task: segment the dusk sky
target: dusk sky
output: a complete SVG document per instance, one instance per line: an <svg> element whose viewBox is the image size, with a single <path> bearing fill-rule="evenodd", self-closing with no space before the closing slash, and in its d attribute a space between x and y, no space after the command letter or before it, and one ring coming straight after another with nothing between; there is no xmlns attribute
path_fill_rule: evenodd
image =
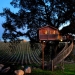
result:
<svg viewBox="0 0 75 75"><path fill-rule="evenodd" d="M9 3L13 0L0 0L0 12L3 12L3 8L7 8L5 7L10 8L11 11L15 13L18 12L19 9L17 8L15 8ZM0 17L0 38L2 41L2 34L4 29L2 27L2 23L6 20L2 17ZM23 37L24 38L27 40L29 40L27 38Z"/></svg>
<svg viewBox="0 0 75 75"><path fill-rule="evenodd" d="M7 8L5 7L10 8L11 11L15 13L18 12L19 9L17 8L15 8L9 3L13 0L0 0L0 12L3 12L3 8ZM0 38L2 41L2 34L4 30L2 27L2 23L6 20L4 19L6 18L0 17ZM28 38L22 37L20 38L25 38L26 40L30 40Z"/></svg>

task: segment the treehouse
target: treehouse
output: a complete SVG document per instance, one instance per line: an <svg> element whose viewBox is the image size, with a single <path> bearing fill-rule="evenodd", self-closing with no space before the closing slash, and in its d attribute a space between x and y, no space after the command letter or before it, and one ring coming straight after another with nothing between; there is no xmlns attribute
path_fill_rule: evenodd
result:
<svg viewBox="0 0 75 75"><path fill-rule="evenodd" d="M43 41L44 39L44 41L51 40L61 40L61 37L58 29L54 27L48 25L40 28L39 29L39 40Z"/></svg>

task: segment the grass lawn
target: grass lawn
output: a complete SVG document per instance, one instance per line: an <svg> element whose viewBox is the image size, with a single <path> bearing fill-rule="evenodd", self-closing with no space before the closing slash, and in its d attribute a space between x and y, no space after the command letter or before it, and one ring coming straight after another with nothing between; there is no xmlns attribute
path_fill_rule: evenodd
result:
<svg viewBox="0 0 75 75"><path fill-rule="evenodd" d="M64 63L64 68L66 68L62 71L63 70L57 70L52 73L55 73L55 75L75 75L75 63L66 63L65 65Z"/></svg>
<svg viewBox="0 0 75 75"><path fill-rule="evenodd" d="M68 63L63 66L65 66L64 73L68 74L69 75L75 75L75 63Z"/></svg>
<svg viewBox="0 0 75 75"><path fill-rule="evenodd" d="M75 75L75 63L66 63L68 64L64 64L64 68L65 68L63 71L59 69L60 70L56 70L52 72L52 71L41 70L39 69L36 70L36 69L32 71L33 75L35 74L36 75Z"/></svg>

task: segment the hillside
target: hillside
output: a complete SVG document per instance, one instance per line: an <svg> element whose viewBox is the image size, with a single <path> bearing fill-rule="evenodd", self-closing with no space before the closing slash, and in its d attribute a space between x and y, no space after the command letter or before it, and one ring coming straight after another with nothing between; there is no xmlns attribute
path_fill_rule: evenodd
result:
<svg viewBox="0 0 75 75"><path fill-rule="evenodd" d="M0 63L12 63L25 64L30 64L35 63L40 64L40 60L41 61L39 57L39 55L41 51L41 49L40 44L37 43L36 45L39 47L36 49L34 48L33 50L30 46L30 43L28 42L24 42L23 40L23 42L16 44L10 45L12 44L8 43L0 42Z"/></svg>

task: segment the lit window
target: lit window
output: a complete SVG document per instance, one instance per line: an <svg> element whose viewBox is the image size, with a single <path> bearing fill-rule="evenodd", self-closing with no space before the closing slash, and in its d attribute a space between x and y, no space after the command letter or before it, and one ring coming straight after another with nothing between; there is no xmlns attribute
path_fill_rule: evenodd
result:
<svg viewBox="0 0 75 75"><path fill-rule="evenodd" d="M47 30L45 30L45 34L47 34Z"/></svg>
<svg viewBox="0 0 75 75"><path fill-rule="evenodd" d="M55 34L55 30L54 29L53 34Z"/></svg>
<svg viewBox="0 0 75 75"><path fill-rule="evenodd" d="M48 34L47 30L42 30L43 35L44 34Z"/></svg>

